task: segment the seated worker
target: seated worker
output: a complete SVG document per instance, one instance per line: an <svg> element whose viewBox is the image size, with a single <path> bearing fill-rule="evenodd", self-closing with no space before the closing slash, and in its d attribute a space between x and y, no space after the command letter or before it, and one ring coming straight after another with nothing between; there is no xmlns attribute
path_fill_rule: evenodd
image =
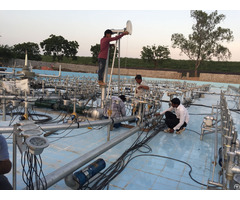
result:
<svg viewBox="0 0 240 200"><path fill-rule="evenodd" d="M142 80L142 76L140 75L136 75L135 79L137 83L135 90L135 92L134 97L139 98L137 97L144 96L149 90L149 86Z"/></svg>
<svg viewBox="0 0 240 200"><path fill-rule="evenodd" d="M9 156L7 143L5 138L1 135L0 136L0 190L11 190L13 189L11 184L9 183L8 179L3 175L10 172L12 165L11 161L9 160Z"/></svg>
<svg viewBox="0 0 240 200"><path fill-rule="evenodd" d="M135 91L134 93L134 97L137 98L138 98L145 95L149 90L149 87L146 82L142 80L142 76L140 75L136 75L135 78L137 84L136 85ZM136 115L138 112L139 108L139 104L138 104L135 109L132 110L132 115ZM129 123L131 123L135 122L135 120L130 120Z"/></svg>
<svg viewBox="0 0 240 200"><path fill-rule="evenodd" d="M179 99L177 98L173 98L171 101L172 106L159 114L161 115L165 114L165 122L168 127L169 128L163 131L165 132L174 133L175 130L176 132L176 134L180 134L186 129L183 127L186 127L189 121L189 114L186 108L181 104ZM172 113L173 109L175 112L175 114Z"/></svg>
<svg viewBox="0 0 240 200"><path fill-rule="evenodd" d="M115 96L112 96L112 102L111 107L107 106L104 109L104 114L105 118L108 118L108 110L110 109L112 111L111 116L111 118L119 118L125 116L126 116L125 104L124 103L126 100L125 95L120 95L119 97ZM121 123L116 123L118 124L114 124L113 127L118 128L120 127Z"/></svg>

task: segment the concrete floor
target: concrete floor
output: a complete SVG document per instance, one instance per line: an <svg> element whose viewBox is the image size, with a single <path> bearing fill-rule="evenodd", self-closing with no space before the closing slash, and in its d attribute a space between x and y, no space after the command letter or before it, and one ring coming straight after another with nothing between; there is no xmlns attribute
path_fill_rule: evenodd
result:
<svg viewBox="0 0 240 200"><path fill-rule="evenodd" d="M171 134L160 131L148 144L152 151L143 155L138 151L133 155L142 155L132 160L126 167L123 172L116 177L109 185L109 190L206 190L206 187L194 182L189 175L190 170L189 166L179 161L187 162L192 168L192 177L199 182L206 185L208 180L212 180L213 163L214 159L213 155L214 143L214 134L205 135L202 141L200 140L201 126L204 116L211 113L211 109L206 107L196 106L189 106L188 110L190 114L190 121L186 129L181 135ZM43 171L45 175L49 174L58 168L66 164L107 141L107 127L104 126L91 129L86 128L71 130L59 131L59 135L54 135L47 137L51 145L42 152ZM139 134L135 134L106 152L99 156L105 160L107 167L111 164L127 149L128 149L137 138ZM219 95L205 95L205 97L194 101L195 104L201 104L211 106L220 101ZM18 151L17 168L17 190L25 189L25 185L22 179L21 155ZM66 186L63 179L50 188L50 190L67 190L71 188ZM219 93L222 89L226 90L228 84L221 84L214 83L209 91ZM128 128L120 127L111 131L111 139L129 130ZM239 132L240 122L238 114L232 113L235 126ZM228 97L229 108L233 108L236 104L231 97ZM11 139L8 139L10 158L12 160L12 148ZM214 176L214 181L218 181L218 175L219 165L217 165ZM168 107L168 103L162 103L162 111ZM4 122L0 122L0 125L5 126L10 122L8 121ZM12 175L10 172L7 176L12 183ZM142 138L148 133L143 132ZM167 100L167 97L162 98Z"/></svg>

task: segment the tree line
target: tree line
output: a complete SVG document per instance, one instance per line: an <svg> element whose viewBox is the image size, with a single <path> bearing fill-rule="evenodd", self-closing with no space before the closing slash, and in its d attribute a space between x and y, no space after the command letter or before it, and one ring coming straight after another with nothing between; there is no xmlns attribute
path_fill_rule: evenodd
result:
<svg viewBox="0 0 240 200"><path fill-rule="evenodd" d="M201 63L205 61L210 61L214 58L221 60L226 60L231 57L231 53L228 48L222 45L225 42L230 42L234 40L233 33L230 29L217 26L225 19L225 15L220 14L216 11L209 14L200 10L189 11L191 16L196 22L192 27L192 33L185 37L180 33L176 33L172 34L171 39L173 48L179 48L183 54L185 54L191 60L195 62L194 66L195 76L197 76L197 71ZM51 34L48 38L40 42L40 46L46 56L51 56L53 61L62 61L64 56L65 57L76 61L79 45L77 41L69 41L63 37ZM12 47L0 45L0 57L3 62L12 58L17 58L24 59L25 53L27 51L29 60L41 60L42 58L40 51L39 45L28 41L27 43L17 44ZM170 59L170 51L167 46L154 44L152 45L143 46L140 54L142 61L149 63L153 63L155 67ZM95 45L91 46L90 50L92 55L92 62L97 64L97 57L100 50L100 43ZM110 50L110 59L113 55L113 47Z"/></svg>
<svg viewBox="0 0 240 200"><path fill-rule="evenodd" d="M68 59L70 56L73 60L77 58L76 56L79 45L77 41L69 41L63 37L62 36L58 36L51 34L48 38L39 43L44 53L44 55L48 56L52 56L52 61L61 61L65 55ZM42 58L40 51L39 45L36 43L30 42L26 42L28 43L24 43L13 45L14 46L10 47L7 45L1 45L0 48L0 54L3 60L4 61L5 61L12 58L25 59L25 55L26 51L30 60L35 60L40 61Z"/></svg>

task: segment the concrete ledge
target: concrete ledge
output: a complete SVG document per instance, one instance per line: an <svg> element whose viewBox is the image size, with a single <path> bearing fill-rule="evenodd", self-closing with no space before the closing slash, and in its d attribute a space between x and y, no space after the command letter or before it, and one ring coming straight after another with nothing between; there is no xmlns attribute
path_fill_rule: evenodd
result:
<svg viewBox="0 0 240 200"><path fill-rule="evenodd" d="M240 75L224 74L220 74L204 73L200 73L200 75L199 80L202 81L216 82L229 83L240 84Z"/></svg>
<svg viewBox="0 0 240 200"><path fill-rule="evenodd" d="M197 81L218 82L229 83L240 84L240 75L219 74L205 73L200 73L200 77L189 77L189 75L185 77L182 76L182 73L174 71L167 71L153 70L133 69L121 68L120 70L120 74L122 75L131 76L135 76L136 74L140 74L144 77L158 78L173 79L190 80ZM31 64L32 65L34 69L40 69L41 66L53 67L54 71L59 69L59 65L61 65L63 71L79 72L86 73L97 73L98 69L98 66L80 65L73 64L59 63L48 62L36 61L28 61L29 65ZM22 59L17 59L9 61L9 66L14 66L14 63L16 63L16 67L20 66L24 66L24 60ZM113 70L113 74L116 75L118 74L118 68L114 68ZM109 65L108 73L112 72L111 71L111 69Z"/></svg>

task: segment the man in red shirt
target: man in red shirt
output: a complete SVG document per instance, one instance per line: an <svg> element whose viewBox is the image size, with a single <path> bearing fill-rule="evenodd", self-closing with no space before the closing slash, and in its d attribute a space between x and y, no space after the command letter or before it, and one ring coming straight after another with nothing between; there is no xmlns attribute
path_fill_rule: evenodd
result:
<svg viewBox="0 0 240 200"><path fill-rule="evenodd" d="M103 82L103 76L105 69L106 62L108 54L109 43L112 41L117 40L126 35L130 33L127 31L125 31L119 35L115 37L111 37L111 35L114 33L109 29L107 29L104 33L104 37L101 39L100 44L100 51L98 57L99 70L98 71L98 81L99 85L105 85L107 84Z"/></svg>

